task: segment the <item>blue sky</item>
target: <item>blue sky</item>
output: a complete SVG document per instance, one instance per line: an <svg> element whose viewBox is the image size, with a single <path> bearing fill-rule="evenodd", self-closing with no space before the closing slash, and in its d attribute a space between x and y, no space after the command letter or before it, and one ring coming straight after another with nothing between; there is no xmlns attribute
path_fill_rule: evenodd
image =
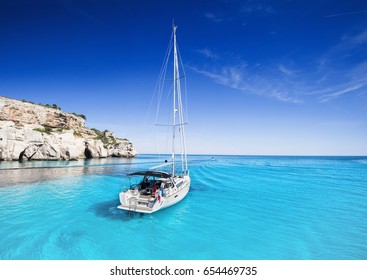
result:
<svg viewBox="0 0 367 280"><path fill-rule="evenodd" d="M156 152L157 148L154 140L154 119L148 110L171 32L172 18L178 26L178 41L187 76L189 123L187 130L188 151L192 153L219 154L308 155L367 155L367 3L363 1L265 1L261 0L155 1L142 0L132 1L78 1L62 0L34 1L2 0L0 6L0 95L42 103L57 104L65 111L86 114L88 127L113 130L119 136L131 139L140 153Z"/></svg>

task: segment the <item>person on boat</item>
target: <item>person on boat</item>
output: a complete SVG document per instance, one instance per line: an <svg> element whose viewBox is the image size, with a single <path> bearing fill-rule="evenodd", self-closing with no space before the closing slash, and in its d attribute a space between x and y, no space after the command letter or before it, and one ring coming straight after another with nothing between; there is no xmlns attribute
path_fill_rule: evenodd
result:
<svg viewBox="0 0 367 280"><path fill-rule="evenodd" d="M156 195L157 190L157 186L155 184L152 189L152 197L155 197Z"/></svg>

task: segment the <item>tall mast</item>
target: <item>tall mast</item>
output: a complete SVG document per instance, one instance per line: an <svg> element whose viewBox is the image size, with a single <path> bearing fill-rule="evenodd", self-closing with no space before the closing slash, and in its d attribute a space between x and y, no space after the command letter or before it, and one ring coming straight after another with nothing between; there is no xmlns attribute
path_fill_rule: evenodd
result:
<svg viewBox="0 0 367 280"><path fill-rule="evenodd" d="M181 175L187 175L188 173L187 159L185 138L184 127L184 119L182 99L181 90L179 69L179 65L176 35L177 26L173 25L173 30L174 64L174 73L173 82L174 80L173 89L173 128L172 151L172 175L175 176L175 146L176 126L180 127L179 128L181 144ZM176 122L176 115L178 111L178 119Z"/></svg>
<svg viewBox="0 0 367 280"><path fill-rule="evenodd" d="M176 105L176 100L177 82L177 78L178 78L177 74L178 62L177 55L176 36L176 32L177 26L176 27L173 23L173 29L174 49L174 79L173 92L173 128L172 151L172 176L176 175L175 174L175 140L176 120L176 110L177 112Z"/></svg>

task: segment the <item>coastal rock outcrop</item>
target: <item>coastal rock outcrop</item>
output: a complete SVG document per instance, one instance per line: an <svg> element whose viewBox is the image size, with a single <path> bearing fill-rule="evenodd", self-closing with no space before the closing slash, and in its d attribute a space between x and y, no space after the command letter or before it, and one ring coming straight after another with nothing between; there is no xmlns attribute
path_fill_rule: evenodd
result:
<svg viewBox="0 0 367 280"><path fill-rule="evenodd" d="M82 115L72 114L61 111L56 105L52 107L48 106L38 105L23 101L20 101L0 96L0 160L75 160L81 158L127 157L134 157L137 153L132 143L128 140L115 137L113 133L106 130L102 132L96 129L91 129L85 126L85 117Z"/></svg>

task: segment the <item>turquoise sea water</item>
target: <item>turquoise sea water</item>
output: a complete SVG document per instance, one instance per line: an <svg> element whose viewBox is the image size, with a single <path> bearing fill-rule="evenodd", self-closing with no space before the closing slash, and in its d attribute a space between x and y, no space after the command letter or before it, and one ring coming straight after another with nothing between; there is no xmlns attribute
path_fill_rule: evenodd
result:
<svg viewBox="0 0 367 280"><path fill-rule="evenodd" d="M188 196L179 204L153 214L130 214L116 208L119 204L118 197L122 184L129 182L124 175L130 172L147 168L155 161L152 155L143 155L133 159L113 159L67 162L52 162L0 163L0 259L282 259L367 259L367 157L295 157L215 156L215 160L211 160L211 156L189 156L192 186Z"/></svg>

